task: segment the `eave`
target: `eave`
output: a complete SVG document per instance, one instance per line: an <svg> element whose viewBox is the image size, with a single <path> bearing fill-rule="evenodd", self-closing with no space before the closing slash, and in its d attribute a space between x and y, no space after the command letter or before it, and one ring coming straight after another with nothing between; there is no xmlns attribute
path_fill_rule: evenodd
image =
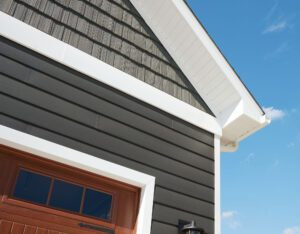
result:
<svg viewBox="0 0 300 234"><path fill-rule="evenodd" d="M262 109L242 82L237 74L220 51L203 27L183 0L171 0L167 1L155 0L150 1L146 0L130 0L170 54L203 99L214 113L222 129L222 136L221 141L222 147L222 151L234 151L237 147L240 141L270 123Z"/></svg>

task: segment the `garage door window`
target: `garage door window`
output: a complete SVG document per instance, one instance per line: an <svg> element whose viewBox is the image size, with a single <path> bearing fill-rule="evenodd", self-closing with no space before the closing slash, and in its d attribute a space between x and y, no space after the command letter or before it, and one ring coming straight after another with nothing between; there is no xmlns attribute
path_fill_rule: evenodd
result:
<svg viewBox="0 0 300 234"><path fill-rule="evenodd" d="M13 197L30 202L58 209L96 218L107 220L111 220L111 215L113 196L110 194L80 185L63 180L24 169L20 169L15 183L15 187L13 193Z"/></svg>
<svg viewBox="0 0 300 234"><path fill-rule="evenodd" d="M30 171L20 170L13 195L14 197L22 199L28 201L41 204L46 204L48 196L50 189L51 182L51 178L46 176L31 172Z"/></svg>
<svg viewBox="0 0 300 234"><path fill-rule="evenodd" d="M80 209L83 192L83 187L73 184L60 180L55 179L54 182L50 200L49 205L53 207L75 212L80 212Z"/></svg>
<svg viewBox="0 0 300 234"><path fill-rule="evenodd" d="M99 218L106 219L110 219L110 213L112 201L112 196L108 194L103 193L99 191L96 191L91 189L87 189L85 195L85 199L83 211L83 214Z"/></svg>

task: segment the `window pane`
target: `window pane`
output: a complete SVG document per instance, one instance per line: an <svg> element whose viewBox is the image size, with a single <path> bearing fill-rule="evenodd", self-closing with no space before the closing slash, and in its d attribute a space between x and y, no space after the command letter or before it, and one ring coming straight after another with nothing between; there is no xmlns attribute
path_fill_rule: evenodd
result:
<svg viewBox="0 0 300 234"><path fill-rule="evenodd" d="M41 204L46 204L49 191L51 182L51 178L46 176L44 176L31 172L23 170L20 170L13 195L14 197L33 202Z"/></svg>
<svg viewBox="0 0 300 234"><path fill-rule="evenodd" d="M53 207L75 212L79 212L80 210L81 201L83 192L83 188L77 185L76 185L59 180L55 180L54 183L52 192L49 205Z"/></svg>
<svg viewBox="0 0 300 234"><path fill-rule="evenodd" d="M108 194L93 190L89 189L86 189L85 200L84 202L83 213L84 214L91 216L104 219L110 219L112 202L112 196Z"/></svg>

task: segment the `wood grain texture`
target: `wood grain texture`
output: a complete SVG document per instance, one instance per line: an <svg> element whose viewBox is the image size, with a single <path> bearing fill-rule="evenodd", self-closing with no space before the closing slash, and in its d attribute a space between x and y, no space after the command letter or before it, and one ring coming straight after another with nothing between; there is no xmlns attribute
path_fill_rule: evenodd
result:
<svg viewBox="0 0 300 234"><path fill-rule="evenodd" d="M12 228L13 222L1 219L0 222L0 233L3 234L10 234Z"/></svg>
<svg viewBox="0 0 300 234"><path fill-rule="evenodd" d="M5 12L22 21L95 57L151 85L195 107L211 114L210 110L163 46L132 5L129 0L99 0L87 1L53 0L2 0L0 4L0 10Z"/></svg>
<svg viewBox="0 0 300 234"><path fill-rule="evenodd" d="M4 39L0 39L0 124L4 125L103 159L156 177L156 186L154 199L153 226L152 233L156 234L160 228L167 234L174 234L178 219L194 219L210 233L213 233L214 223L214 155L213 135L164 112L108 87L96 81L47 59Z"/></svg>
<svg viewBox="0 0 300 234"><path fill-rule="evenodd" d="M107 230L115 230L115 234L134 234L134 231L138 208L139 200L139 188L75 168L38 157L35 155L30 154L0 145L0 163L7 166L11 165L11 169L7 173L7 179L0 187L4 194L9 196L0 200L0 231L4 233L14 234L33 233L59 234L61 232L76 234L90 234L94 233L103 234L107 234ZM96 218L82 214L67 211L54 208L48 205L40 205L27 201L15 199L12 195L18 174L20 170L28 170L40 174L55 178L89 188L111 194L112 198L111 218L107 220ZM80 223L86 224L81 227ZM97 229L89 227L96 227Z"/></svg>
<svg viewBox="0 0 300 234"><path fill-rule="evenodd" d="M33 226L27 225L26 225L24 230L24 234L35 234L36 232L36 230L37 228Z"/></svg>
<svg viewBox="0 0 300 234"><path fill-rule="evenodd" d="M17 223L13 223L11 231L11 234L19 234L24 232L25 226L24 224Z"/></svg>

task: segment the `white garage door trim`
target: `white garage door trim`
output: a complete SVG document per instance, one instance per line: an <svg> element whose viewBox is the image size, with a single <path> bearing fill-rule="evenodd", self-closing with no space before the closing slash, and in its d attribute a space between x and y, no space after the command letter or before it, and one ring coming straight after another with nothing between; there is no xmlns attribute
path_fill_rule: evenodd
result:
<svg viewBox="0 0 300 234"><path fill-rule="evenodd" d="M0 144L7 146L51 160L55 161L78 168L103 176L122 182L141 188L141 193L140 204L137 223L137 234L150 234L151 228L152 212L154 193L155 177L115 164L81 152L63 146L25 133L0 125Z"/></svg>

